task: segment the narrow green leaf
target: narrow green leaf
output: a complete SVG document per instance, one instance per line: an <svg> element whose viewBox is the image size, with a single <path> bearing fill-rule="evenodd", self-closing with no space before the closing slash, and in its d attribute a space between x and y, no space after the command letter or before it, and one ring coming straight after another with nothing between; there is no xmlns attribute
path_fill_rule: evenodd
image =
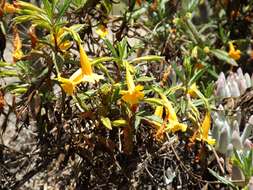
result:
<svg viewBox="0 0 253 190"><path fill-rule="evenodd" d="M17 71L11 70L1 70L0 73L0 77L16 77L17 75Z"/></svg>
<svg viewBox="0 0 253 190"><path fill-rule="evenodd" d="M107 47L111 52L113 56L113 57L118 58L118 54L116 50L108 39L104 39L104 41L107 46Z"/></svg>
<svg viewBox="0 0 253 190"><path fill-rule="evenodd" d="M94 65L101 63L111 61L112 61L116 58L110 57L100 57L102 58L93 59L91 63L93 65Z"/></svg>
<svg viewBox="0 0 253 190"><path fill-rule="evenodd" d="M189 84L189 86L193 84L202 76L204 76L202 75L206 72L207 68L203 68L205 69L198 70L190 80L188 84Z"/></svg>
<svg viewBox="0 0 253 190"><path fill-rule="evenodd" d="M216 172L209 168L208 167L208 171L222 183L230 186L235 189L238 189L232 182L216 173Z"/></svg>
<svg viewBox="0 0 253 190"><path fill-rule="evenodd" d="M158 106L162 106L163 104L163 103L162 99L156 98L147 98L143 99L143 102L154 105Z"/></svg>
<svg viewBox="0 0 253 190"><path fill-rule="evenodd" d="M56 23L55 21L56 24L59 23L59 22L63 17L64 14L69 7L71 2L71 0L64 0L64 2L63 6L60 7L59 14L57 16Z"/></svg>
<svg viewBox="0 0 253 190"><path fill-rule="evenodd" d="M120 120L114 120L112 123L113 126L118 127L122 127L127 125L127 121L123 119L118 119Z"/></svg>
<svg viewBox="0 0 253 190"><path fill-rule="evenodd" d="M53 15L52 4L47 0L43 0L44 9L47 14L47 15L50 19L51 21L53 19Z"/></svg>
<svg viewBox="0 0 253 190"><path fill-rule="evenodd" d="M151 55L147 56L139 57L129 61L129 63L138 63L144 61L159 61L163 59L163 57L154 55Z"/></svg>
<svg viewBox="0 0 253 190"><path fill-rule="evenodd" d="M235 60L229 57L228 53L222 50L218 49L214 49L209 51L211 52L211 53L219 59L224 61L233 66L238 66L238 65Z"/></svg>
<svg viewBox="0 0 253 190"><path fill-rule="evenodd" d="M103 116L100 118L102 123L107 129L112 130L112 125L110 119L107 117L103 117Z"/></svg>

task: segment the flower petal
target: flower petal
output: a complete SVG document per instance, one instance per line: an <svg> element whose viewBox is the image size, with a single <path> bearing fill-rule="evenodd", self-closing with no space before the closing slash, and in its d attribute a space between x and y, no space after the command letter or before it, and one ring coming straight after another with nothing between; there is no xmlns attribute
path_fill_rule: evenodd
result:
<svg viewBox="0 0 253 190"><path fill-rule="evenodd" d="M73 82L72 80L61 77L58 77L57 79L60 83L61 81L61 85L66 94L67 94L71 96L74 94L75 90L75 86L76 86Z"/></svg>
<svg viewBox="0 0 253 190"><path fill-rule="evenodd" d="M90 61L89 61L88 57L81 44L79 44L80 54L80 62L83 74L88 75L92 75L93 73Z"/></svg>
<svg viewBox="0 0 253 190"><path fill-rule="evenodd" d="M174 133L178 131L180 131L185 132L187 128L187 125L181 123L171 120L169 120L169 124L167 125L170 131Z"/></svg>
<svg viewBox="0 0 253 190"><path fill-rule="evenodd" d="M207 139L208 138L208 134L211 124L211 117L210 112L207 112L204 119L202 124L201 127L201 133L204 139Z"/></svg>
<svg viewBox="0 0 253 190"><path fill-rule="evenodd" d="M162 118L163 112L163 106L157 106L155 110L155 111L154 115L159 116L157 117Z"/></svg>

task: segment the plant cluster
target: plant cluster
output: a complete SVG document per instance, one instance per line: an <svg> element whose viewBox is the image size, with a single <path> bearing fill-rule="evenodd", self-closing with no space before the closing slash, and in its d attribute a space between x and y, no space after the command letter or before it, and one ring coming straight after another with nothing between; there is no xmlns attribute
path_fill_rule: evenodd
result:
<svg viewBox="0 0 253 190"><path fill-rule="evenodd" d="M134 189L167 188L191 189L207 187L211 189L224 188L251 188L252 164L253 90L252 70L249 65L253 63L252 43L253 19L253 3L249 1L225 1L185 0L180 1L160 0L147 1L141 0L118 1L110 0L44 0L33 3L18 0L11 2L4 0L0 3L0 75L1 79L0 92L1 141L0 148L0 189L33 189L34 183L37 189L44 183L50 189ZM242 174L239 183L235 179L235 170L230 170L229 166L234 167ZM12 50L7 51L11 42Z"/></svg>

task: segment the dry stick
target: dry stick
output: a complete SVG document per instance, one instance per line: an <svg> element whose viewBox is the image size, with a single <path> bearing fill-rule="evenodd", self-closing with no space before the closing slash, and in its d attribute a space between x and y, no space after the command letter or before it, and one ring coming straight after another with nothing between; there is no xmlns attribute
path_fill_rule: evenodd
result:
<svg viewBox="0 0 253 190"><path fill-rule="evenodd" d="M225 172L220 162L220 160L215 149L212 147L212 150L214 154L217 161L219 167L223 175L225 174Z"/></svg>

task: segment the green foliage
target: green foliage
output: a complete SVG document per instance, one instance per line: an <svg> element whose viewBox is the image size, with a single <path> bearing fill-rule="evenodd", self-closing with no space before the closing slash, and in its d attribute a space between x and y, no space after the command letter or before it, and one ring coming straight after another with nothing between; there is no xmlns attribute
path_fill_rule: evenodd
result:
<svg viewBox="0 0 253 190"><path fill-rule="evenodd" d="M234 16L239 9L229 13L229 8L214 4L214 1L191 0L175 1L164 0L150 1L128 1L121 15L113 15L113 8L119 2L107 0L42 0L40 7L22 0L12 4L13 12L1 5L0 14L3 19L8 14L14 13L12 20L14 26L13 39L13 61L0 61L0 77L8 82L1 84L0 100L2 100L2 92L13 95L13 105L8 104L9 110L17 115L17 126L35 126L40 150L48 149L48 154L58 150L54 159L61 153L69 153L68 157L64 158L67 163L71 156L66 147L74 154L78 154L81 161L86 154L90 160L101 157L96 151L102 149L120 166L117 172L122 169L117 159L121 156L130 155L141 151L138 145L147 141L138 138L147 138L150 147L168 143L168 152L173 152L179 163L184 161L185 154L178 156L174 149L182 152L189 149L192 153L186 161L203 171L203 181L208 181L207 169L211 163L217 164L212 151L213 145L206 140L210 138L210 126L214 132L217 118L210 119L220 102L217 93L217 79L220 72L226 72L252 60L251 49L252 35L242 33L242 38L236 37L237 23L248 19L240 17L249 14L251 3L240 5L242 13ZM233 164L240 168L248 181L253 174L252 167L252 150L244 152L234 151ZM218 131L215 148L228 160L227 151L231 138L230 127ZM214 166L209 172L224 184L236 189L238 188L225 176L219 174ZM184 164L180 164L169 181L178 183L178 170L186 170ZM245 83L251 83L250 76L246 75ZM0 113L6 116L5 110L0 107ZM247 24L248 29L252 29L252 24ZM171 143L170 136L177 141ZM22 28L28 28L21 35ZM132 181L133 176L126 179ZM245 87L239 82L240 88ZM223 134L226 139L221 139Z"/></svg>

